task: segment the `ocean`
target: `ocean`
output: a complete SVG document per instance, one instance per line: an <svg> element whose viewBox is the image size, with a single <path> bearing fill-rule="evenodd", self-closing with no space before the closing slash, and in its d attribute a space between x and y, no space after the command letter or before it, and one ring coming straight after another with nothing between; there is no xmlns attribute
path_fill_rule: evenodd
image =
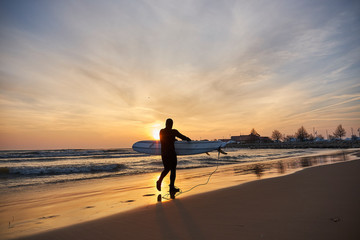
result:
<svg viewBox="0 0 360 240"><path fill-rule="evenodd" d="M0 151L0 191L5 192L10 189L32 186L42 184L52 184L61 182L76 181L125 175L131 175L154 172L160 172L163 168L160 156L152 156L135 152L132 149L124 148L122 149L77 149L24 151ZM219 165L225 165L243 163L254 163L263 161L308 155L318 153L327 150L311 149L236 149L226 148L227 155L220 154L219 160L217 152L212 152L208 155L204 154L187 156L178 156L178 165L177 169L186 169L211 167Z"/></svg>

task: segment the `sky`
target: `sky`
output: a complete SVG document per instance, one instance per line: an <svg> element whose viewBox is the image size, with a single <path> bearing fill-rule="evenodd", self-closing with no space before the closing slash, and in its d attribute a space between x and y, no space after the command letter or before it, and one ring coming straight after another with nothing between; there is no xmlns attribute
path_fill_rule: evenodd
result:
<svg viewBox="0 0 360 240"><path fill-rule="evenodd" d="M332 134L340 123L346 129L348 138L353 133L359 134L360 116L360 1L334 0L321 1L303 0L242 1L238 0L175 0L121 0L113 1L79 0L75 1L61 0L0 0L0 149L114 148L131 146L134 142L153 138L153 132L163 128L167 118L173 118L176 130L193 139L215 139L250 133L253 127L261 136L270 136L275 129L286 135L294 134L302 125L311 133L316 132L326 137L326 132Z"/></svg>

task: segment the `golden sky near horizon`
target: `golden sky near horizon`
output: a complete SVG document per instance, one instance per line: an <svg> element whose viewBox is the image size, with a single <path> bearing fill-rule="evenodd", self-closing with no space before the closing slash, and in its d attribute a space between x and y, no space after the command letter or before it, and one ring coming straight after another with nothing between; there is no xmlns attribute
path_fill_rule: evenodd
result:
<svg viewBox="0 0 360 240"><path fill-rule="evenodd" d="M360 23L360 4L355 1L235 1L70 1L0 1L0 149L105 148L130 147L134 142L152 138L154 129L162 128L167 117L174 119L174 128L193 139L204 139L227 138L231 135L248 134L253 127L263 136L270 136L274 128L285 134L292 134L303 125L311 134L314 129L324 136L332 133L340 123L346 129L348 137L360 127Z"/></svg>

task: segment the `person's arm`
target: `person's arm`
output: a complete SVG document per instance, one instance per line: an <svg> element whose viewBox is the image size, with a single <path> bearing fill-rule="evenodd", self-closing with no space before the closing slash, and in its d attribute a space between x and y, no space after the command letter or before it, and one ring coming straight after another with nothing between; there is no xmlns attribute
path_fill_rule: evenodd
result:
<svg viewBox="0 0 360 240"><path fill-rule="evenodd" d="M183 140L190 141L192 140L190 138L185 136L186 135L182 135L179 131L175 130L176 132L175 136Z"/></svg>

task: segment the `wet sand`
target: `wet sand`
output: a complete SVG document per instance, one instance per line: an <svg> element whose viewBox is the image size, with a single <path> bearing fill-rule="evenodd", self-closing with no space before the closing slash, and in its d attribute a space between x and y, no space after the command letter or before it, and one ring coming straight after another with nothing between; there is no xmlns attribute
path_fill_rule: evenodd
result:
<svg viewBox="0 0 360 240"><path fill-rule="evenodd" d="M223 166L212 176L211 183L186 194L178 195L175 200L156 202L157 192L152 185L158 174L150 174L140 177L135 177L122 183L119 179L98 180L92 184L88 182L75 186L58 185L53 191L46 190L40 199L29 201L25 195L17 194L17 204L9 204L0 213L6 212L9 225L2 238L10 238L29 235L38 232L55 228L59 229L26 237L26 239L179 239L353 239L360 234L356 227L360 223L358 219L360 197L357 188L359 180L360 161L356 160L307 169L290 175L285 175L295 171L290 167L300 163L304 168L312 165L311 159L326 164L328 157L317 157L313 158L302 158L297 163L289 160L275 161L267 163L278 167L266 169L266 165L260 165L260 172L250 165L242 166ZM195 183L203 183L213 169L194 169L181 172L178 184L186 189ZM19 206L24 210L22 215L29 215L28 217L17 215L12 220L10 212L19 210ZM331 155L335 162L343 161L345 157L338 154L337 158ZM225 181L234 187L211 191L226 186ZM258 179L262 176L260 181L247 182ZM20 198L26 203L21 204ZM268 179L262 178L280 176ZM129 187L129 182L134 183Z"/></svg>

